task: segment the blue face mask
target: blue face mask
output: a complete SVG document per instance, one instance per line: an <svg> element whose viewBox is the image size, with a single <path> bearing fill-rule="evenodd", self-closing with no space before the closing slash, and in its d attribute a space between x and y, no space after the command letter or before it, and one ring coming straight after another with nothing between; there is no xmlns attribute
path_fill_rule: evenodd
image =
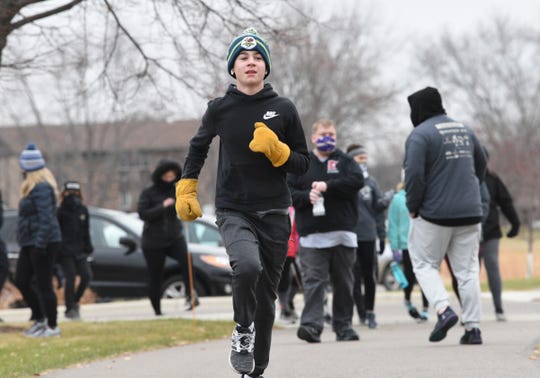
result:
<svg viewBox="0 0 540 378"><path fill-rule="evenodd" d="M325 136L318 138L316 141L316 149L322 152L330 152L334 150L336 146L335 147L336 140L330 136Z"/></svg>

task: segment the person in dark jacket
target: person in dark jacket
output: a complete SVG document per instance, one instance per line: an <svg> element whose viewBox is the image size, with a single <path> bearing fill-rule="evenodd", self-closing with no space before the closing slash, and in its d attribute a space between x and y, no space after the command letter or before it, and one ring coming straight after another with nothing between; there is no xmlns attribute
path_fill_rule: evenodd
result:
<svg viewBox="0 0 540 378"><path fill-rule="evenodd" d="M4 242L0 237L0 294L1 294L5 281L8 275L9 268L9 264L7 254L7 249ZM0 194L0 230L3 225L3 205L1 191ZM0 317L0 323L2 320Z"/></svg>
<svg viewBox="0 0 540 378"><path fill-rule="evenodd" d="M358 243L356 261L354 267L354 277L355 277L353 294L356 307L361 323L365 323L370 329L375 329L377 325L374 310L377 281L377 254L376 241L379 240L379 254L384 253L384 249L386 233L385 226L385 211L388 207L394 191L390 191L383 195L374 177L369 174L367 167L368 154L364 146L357 144L347 146L347 152L358 164L364 176L364 186L358 191L358 219L355 227Z"/></svg>
<svg viewBox="0 0 540 378"><path fill-rule="evenodd" d="M36 322L24 334L30 337L47 337L60 335L60 330L57 324L57 299L52 286L53 266L61 246L61 233L56 214L56 200L58 191L56 181L53 175L45 166L45 161L40 151L34 144L30 143L20 155L19 164L23 172L24 179L21 186L21 198L19 204L17 226L17 239L21 248L17 264L15 278L15 284L30 307Z"/></svg>
<svg viewBox="0 0 540 378"><path fill-rule="evenodd" d="M408 97L414 129L406 140L404 161L406 204L412 218L409 236L409 251L416 277L424 293L437 312L438 320L429 338L430 342L438 342L445 338L449 329L457 323L458 317L449 304L449 297L439 272L440 264L447 253L458 283L462 306L462 320L466 331L460 340L460 344L482 344L482 339L479 327L481 307L478 256L482 211L480 186L485 176L486 160L482 147L471 129L447 116L442 104L441 96L436 88L428 87L414 93Z"/></svg>
<svg viewBox="0 0 540 378"><path fill-rule="evenodd" d="M308 168L307 146L297 110L291 101L278 95L264 80L271 71L270 51L267 42L252 28L248 28L230 44L227 59L227 70L237 83L230 85L225 95L210 102L202 120L202 125L191 140L182 178L177 185L176 208L181 219L188 221L203 215L197 197L198 177L213 138L219 136L220 146L215 199L217 222L229 258L232 270L232 294L235 328L232 335L229 362L234 371L245 376L261 377L268 364L278 285L286 256L291 229L288 208L291 204L291 197L286 181L286 172L302 175Z"/></svg>
<svg viewBox="0 0 540 378"><path fill-rule="evenodd" d="M505 236L512 238L518 235L520 226L519 218L515 209L511 195L500 177L488 167L485 180L490 195L489 210L487 217L483 225L483 238L480 247L480 261L484 260L484 264L487 274L489 287L491 292L497 321L506 321L502 303L502 283L499 266L499 241L503 234L502 234L499 222L499 208L509 222L511 227Z"/></svg>
<svg viewBox="0 0 540 378"><path fill-rule="evenodd" d="M75 181L69 181L64 184L64 189L61 195L61 202L57 212L57 216L61 230L62 236L62 245L59 259L65 278L65 285L64 294L66 311L65 316L70 319L80 319L80 309L79 302L90 282L92 277L91 267L87 257L94 251L90 237L90 226L89 213L87 208L83 203L83 198L80 183ZM75 279L78 274L80 278L79 284L75 290Z"/></svg>
<svg viewBox="0 0 540 378"><path fill-rule="evenodd" d="M152 185L143 190L138 200L138 213L144 224L142 239L142 247L148 270L149 299L156 315L162 315L161 306L161 286L163 278L163 270L166 257L170 257L179 263L180 267L179 272L183 278L186 300L186 310L190 310L194 306L198 305L199 301L196 296L191 300L190 294L192 290L189 279L187 242L184 235L183 226L175 211L175 183L180 179L182 171L180 166L177 162L170 160L161 160L152 174Z"/></svg>
<svg viewBox="0 0 540 378"><path fill-rule="evenodd" d="M354 231L358 218L358 192L364 184L363 174L354 159L336 147L336 127L333 121L322 119L313 124L311 139L314 148L310 155L310 167L304 175L289 175L288 180L296 213L297 227L300 238L300 257L304 287L304 305L297 334L298 338L311 343L318 343L324 327L324 303L327 285L330 277L333 292L332 315L332 327L338 341L352 341L359 340L359 336L352 327L353 305L353 287L354 281L353 268L356 257L357 237Z"/></svg>

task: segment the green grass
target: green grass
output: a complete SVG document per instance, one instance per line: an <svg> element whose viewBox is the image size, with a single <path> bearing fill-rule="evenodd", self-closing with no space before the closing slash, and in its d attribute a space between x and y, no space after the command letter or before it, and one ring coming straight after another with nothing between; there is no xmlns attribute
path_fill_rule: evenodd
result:
<svg viewBox="0 0 540 378"><path fill-rule="evenodd" d="M535 277L530 279L512 279L503 281L503 290L521 290L540 289L540 277ZM481 291L489 291L488 284L486 281L485 283L481 283Z"/></svg>
<svg viewBox="0 0 540 378"><path fill-rule="evenodd" d="M0 377L31 377L48 370L61 368L76 364L127 353L182 345L212 339L216 339L230 336L232 323L223 321L197 321L181 319L160 319L160 320L89 323L77 322L60 324L62 336L58 338L26 338L22 334L29 324L0 324Z"/></svg>

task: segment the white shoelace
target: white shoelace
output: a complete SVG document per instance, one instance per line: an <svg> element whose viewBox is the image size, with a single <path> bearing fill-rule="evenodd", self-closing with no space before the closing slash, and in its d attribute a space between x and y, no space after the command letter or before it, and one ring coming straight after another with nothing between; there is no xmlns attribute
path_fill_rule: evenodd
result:
<svg viewBox="0 0 540 378"><path fill-rule="evenodd" d="M231 341L232 345L232 349L237 352L240 353L244 351L250 353L252 353L254 349L255 336L255 332L249 333L240 333L235 329L233 332Z"/></svg>

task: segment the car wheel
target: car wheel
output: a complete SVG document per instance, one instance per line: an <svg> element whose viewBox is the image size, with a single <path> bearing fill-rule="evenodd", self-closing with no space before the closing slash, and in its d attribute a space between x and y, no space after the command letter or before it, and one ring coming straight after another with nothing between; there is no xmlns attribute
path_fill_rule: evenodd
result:
<svg viewBox="0 0 540 378"><path fill-rule="evenodd" d="M184 282L182 277L178 275L179 276L171 276L163 283L161 291L162 295L161 294L162 298L185 298L185 287ZM194 289L196 296L205 296L205 291L201 283L196 279L194 281Z"/></svg>
<svg viewBox="0 0 540 378"><path fill-rule="evenodd" d="M386 289L386 290L391 291L395 291L400 289L399 283L396 280L392 272L392 270L389 262L385 267L383 271L382 283Z"/></svg>

